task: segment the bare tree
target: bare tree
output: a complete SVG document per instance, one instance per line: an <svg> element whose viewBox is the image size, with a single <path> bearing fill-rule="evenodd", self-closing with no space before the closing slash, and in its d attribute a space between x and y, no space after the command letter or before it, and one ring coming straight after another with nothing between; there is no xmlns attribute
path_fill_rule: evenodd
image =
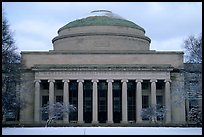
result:
<svg viewBox="0 0 204 137"><path fill-rule="evenodd" d="M18 115L20 103L16 95L18 89L16 88L20 81L20 56L18 52L17 54L17 47L15 46L15 42L13 38L13 34L8 23L8 21L6 17L5 18L5 13L3 10L2 19L2 117L4 121L5 119L5 115L9 116L14 115L18 117L17 115Z"/></svg>
<svg viewBox="0 0 204 137"><path fill-rule="evenodd" d="M62 119L65 114L69 114L68 115L73 112L77 111L77 109L74 105L70 104L64 104L60 102L57 102L53 104L52 105L48 104L44 106L41 108L41 112L48 115L49 114L52 116L48 118L46 123L46 127L50 125L51 124L53 120Z"/></svg>
<svg viewBox="0 0 204 137"><path fill-rule="evenodd" d="M186 58L186 62L189 63L202 63L202 34L199 34L201 35L196 38L195 36L189 36L189 38L187 38L184 42L185 54Z"/></svg>
<svg viewBox="0 0 204 137"><path fill-rule="evenodd" d="M147 119L151 122L156 123L158 118L158 120L163 120L165 118L166 112L167 111L165 107L166 106L164 106L157 104L158 105L153 105L152 107L152 105L147 108L143 108L141 112L141 117L145 119Z"/></svg>

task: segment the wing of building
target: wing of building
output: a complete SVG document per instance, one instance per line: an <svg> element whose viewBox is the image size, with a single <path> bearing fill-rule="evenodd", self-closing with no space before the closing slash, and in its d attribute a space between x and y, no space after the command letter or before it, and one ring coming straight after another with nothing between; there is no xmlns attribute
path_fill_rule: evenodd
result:
<svg viewBox="0 0 204 137"><path fill-rule="evenodd" d="M57 123L63 123L69 125L70 123L83 124L89 123L92 124L116 124L120 125L133 123L137 124L146 123L156 123L160 122L168 124L185 124L186 120L184 89L184 75L182 71L184 69L183 56L183 52L166 52L150 50L151 39L145 35L145 30L138 25L115 14L110 11L102 10L92 11L89 16L70 22L58 30L58 35L52 39L53 46L53 50L45 52L29 52L27 51L21 52L24 69L22 76L23 82L21 86L21 99L24 99L26 103L25 107L21 109L20 118L21 123L44 123L53 114L41 112L41 107L48 103L53 105L57 102L74 105L77 109L76 111L66 114L62 118L58 118ZM146 109L159 105L165 109L165 114L162 118L157 115L152 116L155 122L150 121L149 117L143 114Z"/></svg>

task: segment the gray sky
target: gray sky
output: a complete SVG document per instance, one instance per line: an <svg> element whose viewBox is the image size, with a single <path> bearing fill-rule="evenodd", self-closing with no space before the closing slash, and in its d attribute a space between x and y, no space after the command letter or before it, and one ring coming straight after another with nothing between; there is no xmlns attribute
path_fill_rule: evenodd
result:
<svg viewBox="0 0 204 137"><path fill-rule="evenodd" d="M60 3L52 2L3 2L3 7L6 13L6 16L9 22L11 28L14 33L14 38L16 42L16 45L19 49L19 51L47 51L53 49L52 40L57 34L58 29L70 22L78 18L86 16L93 10L102 9L109 10L123 17L124 18L133 22L144 28L147 36L151 39L150 49L160 51L183 51L183 46L182 46L184 39L188 38L188 36L193 35L197 36L201 33L202 29L202 2L132 2L58 2Z"/></svg>

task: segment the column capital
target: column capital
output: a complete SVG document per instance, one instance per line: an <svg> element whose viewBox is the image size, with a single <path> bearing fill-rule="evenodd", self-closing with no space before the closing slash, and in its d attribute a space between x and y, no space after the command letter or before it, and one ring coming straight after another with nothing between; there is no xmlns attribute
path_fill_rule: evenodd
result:
<svg viewBox="0 0 204 137"><path fill-rule="evenodd" d="M121 82L128 82L128 80L126 79L122 79Z"/></svg>
<svg viewBox="0 0 204 137"><path fill-rule="evenodd" d="M135 83L136 82L143 82L143 80L141 79L136 79Z"/></svg>
<svg viewBox="0 0 204 137"><path fill-rule="evenodd" d="M105 80L108 82L114 82L114 80L110 79Z"/></svg>
<svg viewBox="0 0 204 137"><path fill-rule="evenodd" d="M39 83L42 81L40 80L36 80L38 79L34 80L34 83L38 82Z"/></svg>
<svg viewBox="0 0 204 137"><path fill-rule="evenodd" d="M171 82L171 80L169 79L165 79L164 82Z"/></svg>
<svg viewBox="0 0 204 137"><path fill-rule="evenodd" d="M48 82L53 82L54 84L55 80L51 79L49 79Z"/></svg>
<svg viewBox="0 0 204 137"><path fill-rule="evenodd" d="M62 82L66 82L69 83L71 81L67 79L63 79L65 80L62 80Z"/></svg>
<svg viewBox="0 0 204 137"><path fill-rule="evenodd" d="M157 80L155 79L151 79L150 82L157 82Z"/></svg>
<svg viewBox="0 0 204 137"><path fill-rule="evenodd" d="M99 80L95 79L94 79L90 82L99 82Z"/></svg>
<svg viewBox="0 0 204 137"><path fill-rule="evenodd" d="M84 80L80 79L78 79L77 82L82 82L83 84Z"/></svg>

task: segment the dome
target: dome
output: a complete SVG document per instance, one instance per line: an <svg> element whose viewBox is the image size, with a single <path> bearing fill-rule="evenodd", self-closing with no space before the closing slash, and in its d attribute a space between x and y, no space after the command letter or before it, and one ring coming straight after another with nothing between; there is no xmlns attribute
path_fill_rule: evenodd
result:
<svg viewBox="0 0 204 137"><path fill-rule="evenodd" d="M88 16L83 17L70 22L62 27L58 31L58 36L54 37L52 41L54 49L54 51L60 51L79 52L83 51L89 53L97 51L97 53L108 51L119 52L132 51L145 50L149 50L151 39L145 36L145 31L143 28L132 22L127 20L120 16L107 10L96 10L91 12Z"/></svg>
<svg viewBox="0 0 204 137"><path fill-rule="evenodd" d="M97 10L93 11L86 17L70 22L61 28L60 28L58 32L62 31L62 30L74 27L89 26L114 26L129 27L139 29L145 32L145 30L143 28L136 24L132 22L127 20L120 16L107 10Z"/></svg>

